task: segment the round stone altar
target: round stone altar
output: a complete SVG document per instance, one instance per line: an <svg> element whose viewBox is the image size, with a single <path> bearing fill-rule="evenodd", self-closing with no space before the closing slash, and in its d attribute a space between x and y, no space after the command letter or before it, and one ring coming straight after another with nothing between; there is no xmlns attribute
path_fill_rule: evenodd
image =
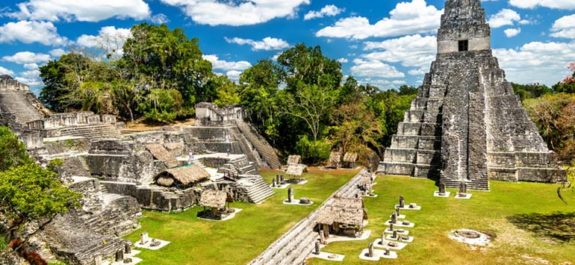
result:
<svg viewBox="0 0 575 265"><path fill-rule="evenodd" d="M449 237L453 240L473 246L488 246L491 241L491 237L484 233L475 230L467 229L456 229L458 230L453 230L449 232Z"/></svg>

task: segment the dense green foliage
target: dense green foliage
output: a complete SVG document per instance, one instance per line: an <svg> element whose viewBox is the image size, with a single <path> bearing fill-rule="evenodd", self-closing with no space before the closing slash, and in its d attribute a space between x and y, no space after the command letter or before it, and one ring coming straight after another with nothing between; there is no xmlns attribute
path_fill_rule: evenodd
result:
<svg viewBox="0 0 575 265"><path fill-rule="evenodd" d="M164 25L158 26L145 24L135 25L131 30L133 37L127 40L123 48L124 53L119 59L112 61L104 61L93 59L81 54L69 53L40 68L42 78L45 84L40 96L43 103L53 110L60 112L68 110L89 110L102 114L115 114L129 121L142 118L155 122L169 123L179 118L189 117L194 113L193 104L203 101L216 101L220 104L238 103L237 87L224 76L219 76L213 73L211 63L203 58L197 39L188 39L181 29L170 30Z"/></svg>
<svg viewBox="0 0 575 265"><path fill-rule="evenodd" d="M575 62L569 67L573 72L573 74L550 88L544 85L535 84L525 85L513 84L514 92L519 95L532 120L537 126L540 133L550 148L557 153L559 159L569 164L575 161Z"/></svg>
<svg viewBox="0 0 575 265"><path fill-rule="evenodd" d="M10 245L14 247L27 247L27 240L33 235L44 228L56 215L68 212L71 208L79 206L80 195L70 190L62 183L56 170L57 163L52 163L46 168L37 164L27 155L25 147L7 127L0 127L0 221L6 231L2 231L6 242L17 242ZM33 227L28 226L32 223L36 223Z"/></svg>
<svg viewBox="0 0 575 265"><path fill-rule="evenodd" d="M395 131L398 123L402 120L404 111L408 109L417 89L405 85L398 91L392 89L382 92L376 87L368 85L361 85L352 77L348 77L344 82L341 66L337 61L325 57L319 47L310 47L300 44L286 51L279 56L277 62L263 60L241 74L239 92L242 104L248 112L251 121L263 135L269 139L276 147L286 153L295 152L301 154L307 163L318 163L326 160L331 150L338 149L344 152L353 151L361 153L360 158L364 161L375 155L381 155L381 148Z"/></svg>
<svg viewBox="0 0 575 265"><path fill-rule="evenodd" d="M18 138L15 134L13 134L9 128L0 125L0 172L4 171L16 166L32 163L32 162L26 151L26 147Z"/></svg>

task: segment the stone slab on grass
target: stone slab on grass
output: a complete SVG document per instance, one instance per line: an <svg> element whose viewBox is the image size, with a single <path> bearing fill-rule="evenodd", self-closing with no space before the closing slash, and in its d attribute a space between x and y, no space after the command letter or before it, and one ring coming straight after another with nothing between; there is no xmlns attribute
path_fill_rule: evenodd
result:
<svg viewBox="0 0 575 265"><path fill-rule="evenodd" d="M367 255L369 252L369 248L368 250L367 248L362 250L359 256L360 259L370 261L378 261L383 258L386 259L397 259L398 257L397 252L391 250L388 256L384 255L385 251L384 250L374 249L373 252L373 257L368 257Z"/></svg>
<svg viewBox="0 0 575 265"><path fill-rule="evenodd" d="M450 196L451 192L446 192L442 194L437 191L435 192L434 193L434 197L448 198Z"/></svg>
<svg viewBox="0 0 575 265"><path fill-rule="evenodd" d="M345 256L343 255L326 252L320 252L319 254L315 254L315 253L310 254L309 258L316 258L324 260L337 262L341 262L344 260Z"/></svg>
<svg viewBox="0 0 575 265"><path fill-rule="evenodd" d="M150 246L151 242L152 242L151 240L149 241L145 244L141 244L141 242L139 241L135 243L134 244L135 247L140 248L151 250L158 250L164 247L169 244L171 243L168 241L158 239L154 239L160 243L160 244L156 246Z"/></svg>
<svg viewBox="0 0 575 265"><path fill-rule="evenodd" d="M387 249L394 250L400 250L406 247L407 245L407 243L399 242L384 240L382 245L382 241L381 239L377 239L373 242L373 246L377 248Z"/></svg>

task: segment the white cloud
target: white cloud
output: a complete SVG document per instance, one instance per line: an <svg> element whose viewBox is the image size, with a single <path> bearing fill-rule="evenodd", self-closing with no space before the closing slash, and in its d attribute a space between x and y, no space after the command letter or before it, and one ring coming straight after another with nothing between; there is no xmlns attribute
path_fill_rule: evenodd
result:
<svg viewBox="0 0 575 265"><path fill-rule="evenodd" d="M127 39L131 38L132 36L130 29L124 28L117 28L113 26L108 26L100 28L98 35L82 35L77 39L76 44L81 47L90 48L94 48L103 50L107 54L111 54L117 56L121 56L123 53L123 46Z"/></svg>
<svg viewBox="0 0 575 265"><path fill-rule="evenodd" d="M521 31L521 29L519 28L509 28L504 30L504 35L505 33L506 37L511 38L517 36Z"/></svg>
<svg viewBox="0 0 575 265"><path fill-rule="evenodd" d="M508 79L511 81L521 83L541 83L551 85L556 83L561 80L568 74L567 65L571 62L575 61L575 42L530 42L516 49L495 49L494 53L498 58L502 68L506 71Z"/></svg>
<svg viewBox="0 0 575 265"><path fill-rule="evenodd" d="M575 13L574 15L564 16L555 21L552 27L551 32L552 30L551 36L559 38L564 38L575 39Z"/></svg>
<svg viewBox="0 0 575 265"><path fill-rule="evenodd" d="M338 62L342 64L347 63L350 61L346 58L340 58L336 60L338 61Z"/></svg>
<svg viewBox="0 0 575 265"><path fill-rule="evenodd" d="M239 75L246 69L252 66L250 62L244 61L227 61L219 59L217 55L203 55L203 59L210 61L214 70L220 70L226 73L227 76L232 80L236 81L239 79Z"/></svg>
<svg viewBox="0 0 575 265"><path fill-rule="evenodd" d="M142 0L50 0L31 0L27 2L18 4L19 12L9 14L20 19L43 20L54 21L62 20L69 21L80 21L95 22L115 17L118 18L132 18L138 20L146 19L150 17L150 9L147 3Z"/></svg>
<svg viewBox="0 0 575 265"><path fill-rule="evenodd" d="M150 20L152 23L159 24L165 24L169 22L170 21L166 15L161 13L156 15L155 15L150 18Z"/></svg>
<svg viewBox="0 0 575 265"><path fill-rule="evenodd" d="M224 38L229 43L234 43L240 45L247 45L251 46L253 51L264 50L268 51L273 50L279 50L284 49L289 47L289 44L285 40L271 37L267 37L260 41L256 41L251 39L244 39L235 37L237 38Z"/></svg>
<svg viewBox="0 0 575 265"><path fill-rule="evenodd" d="M13 76L14 74L14 72L12 70L5 68L1 66L0 67L0 75L8 75Z"/></svg>
<svg viewBox="0 0 575 265"><path fill-rule="evenodd" d="M436 36L422 36L417 34L378 42L366 42L364 49L368 51L375 50L376 51L362 55L362 57L372 60L378 60L390 63L399 63L403 66L408 67L414 67L418 68L429 67L430 62L435 58L437 50Z"/></svg>
<svg viewBox="0 0 575 265"><path fill-rule="evenodd" d="M351 72L354 76L361 77L370 78L393 79L401 78L405 77L405 74L398 70L393 66L377 60L355 59L353 61L354 64L351 68Z"/></svg>
<svg viewBox="0 0 575 265"><path fill-rule="evenodd" d="M390 17L386 17L372 25L367 18L357 16L341 19L332 26L325 27L317 32L315 36L323 37L362 39L373 37L387 37L400 36L417 33L433 32L439 27L440 21L440 17L443 12L432 5L427 5L426 0L413 0L410 2L399 2L394 9L390 11Z"/></svg>
<svg viewBox="0 0 575 265"><path fill-rule="evenodd" d="M502 9L497 13L493 15L489 18L488 22L492 28L498 28L504 26L508 26L512 25L516 22L522 21L521 20L521 16L516 11L509 9Z"/></svg>
<svg viewBox="0 0 575 265"><path fill-rule="evenodd" d="M182 7L187 15L195 22L201 24L206 24L211 26L222 25L238 26L260 24L276 18L289 17L295 17L299 5L309 4L311 0L241 0L229 1L207 0L160 0L165 4Z"/></svg>
<svg viewBox="0 0 575 265"><path fill-rule="evenodd" d="M37 53L26 51L23 52L18 52L13 55L9 56L5 56L1 58L5 61L12 62L14 63L23 65L28 64L35 64L48 62L51 59L49 54Z"/></svg>
<svg viewBox="0 0 575 265"><path fill-rule="evenodd" d="M42 44L55 46L67 44L67 39L61 36L57 33L57 29L52 22L22 21L10 22L0 27L0 43L9 43L19 41L27 44L36 42Z"/></svg>
<svg viewBox="0 0 575 265"><path fill-rule="evenodd" d="M58 49L54 49L50 51L50 55L54 57L59 57L67 53L66 52L66 51L60 48L56 48Z"/></svg>
<svg viewBox="0 0 575 265"><path fill-rule="evenodd" d="M40 71L37 69L33 69L31 70L25 71L20 73L15 79L20 82L27 85L32 86L39 86L43 84L42 80L40 77Z"/></svg>
<svg viewBox="0 0 575 265"><path fill-rule="evenodd" d="M310 11L304 15L304 20L309 20L317 18L322 18L328 16L335 16L343 12L345 10L334 5L327 5L318 11Z"/></svg>
<svg viewBox="0 0 575 265"><path fill-rule="evenodd" d="M570 10L575 9L575 1L571 0L509 0L509 4L516 7L523 8L529 8L529 9L538 7L538 6L556 9L566 9Z"/></svg>

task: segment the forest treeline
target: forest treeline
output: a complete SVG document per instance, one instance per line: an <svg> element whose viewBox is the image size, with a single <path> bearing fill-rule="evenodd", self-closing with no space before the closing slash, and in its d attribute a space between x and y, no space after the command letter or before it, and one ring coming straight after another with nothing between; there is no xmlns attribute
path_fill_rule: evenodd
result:
<svg viewBox="0 0 575 265"><path fill-rule="evenodd" d="M40 94L41 101L48 107L56 112L86 110L102 114L114 114L126 121L132 121L167 124L194 116L194 105L199 102L213 102L220 106L241 104L247 112L249 120L270 143L283 154L298 153L302 155L306 163L318 163L326 160L331 150L351 151L358 152L362 160L377 159L383 155L383 148L388 145L400 122L416 95L417 88L403 85L398 89L389 89L360 84L351 76L345 77L340 63L323 55L320 46L309 47L301 43L283 52L274 60L262 60L244 71L237 82L231 81L227 76L214 73L211 63L204 58L197 39L187 37L181 29L170 29L165 25L152 25L143 23L131 28L132 37L126 41L119 56L117 50L104 50L103 56L89 56L82 52L70 52L40 68L42 78L45 85ZM574 108L572 96L560 96L564 93L571 95L574 87L566 80L551 88L538 85L514 85L516 92L520 95L550 146L565 156L575 151L574 128L562 123L567 117L563 111ZM544 108L550 112L542 117L540 108Z"/></svg>

